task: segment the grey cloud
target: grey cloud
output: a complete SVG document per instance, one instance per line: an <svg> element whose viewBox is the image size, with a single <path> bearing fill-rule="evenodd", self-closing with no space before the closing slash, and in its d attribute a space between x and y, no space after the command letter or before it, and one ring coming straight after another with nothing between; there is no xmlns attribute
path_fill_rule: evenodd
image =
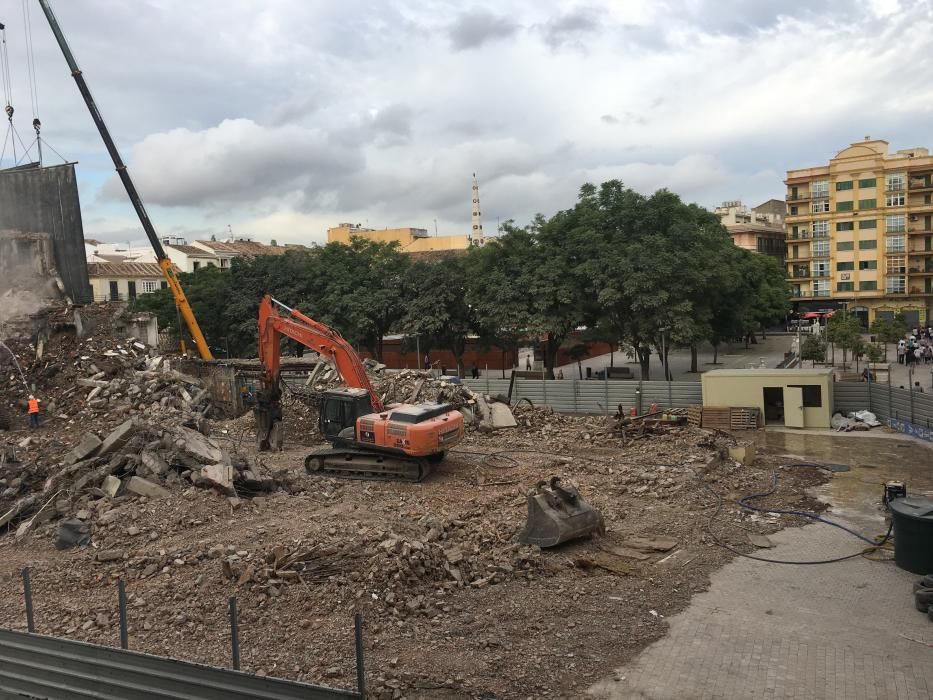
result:
<svg viewBox="0 0 933 700"><path fill-rule="evenodd" d="M215 207L221 204L256 202L268 197L281 197L294 190L321 192L334 187L341 178L362 169L365 165L361 149L349 147L320 130L294 126L264 127L244 118L222 121L218 126L199 131L180 129L150 135L133 147L130 167L139 188L151 203L170 207L185 206ZM100 193L105 200L119 200L124 195L115 176L106 182Z"/></svg>
<svg viewBox="0 0 933 700"><path fill-rule="evenodd" d="M486 10L480 9L474 9L460 14L448 28L448 35L453 46L457 51L475 48L489 42L499 40L512 36L520 29L519 25L505 17L496 15Z"/></svg>
<svg viewBox="0 0 933 700"><path fill-rule="evenodd" d="M696 2L676 3L670 7L672 18L687 18L689 23L709 33L737 36L747 36L774 28L784 18L792 18L809 21L819 19L832 21L843 20L849 23L869 15L869 3L865 0L852 0L846 3L835 0L756 0L752 3L745 0L703 0Z"/></svg>
<svg viewBox="0 0 933 700"><path fill-rule="evenodd" d="M386 133L405 138L411 137L413 112L407 105L401 104L393 104L377 111L372 121L372 126L375 131L381 133Z"/></svg>
<svg viewBox="0 0 933 700"><path fill-rule="evenodd" d="M603 114L600 118L602 122L607 124L614 125L620 124L620 120L611 114Z"/></svg>
<svg viewBox="0 0 933 700"><path fill-rule="evenodd" d="M602 11L592 7L580 6L548 21L540 26L544 41L553 49L557 49L563 46L579 44L583 37L596 32L600 29Z"/></svg>
<svg viewBox="0 0 933 700"><path fill-rule="evenodd" d="M644 116L628 111L624 111L619 118L612 114L605 114L600 117L601 121L610 125L632 124L639 125L643 125L647 124L647 120Z"/></svg>

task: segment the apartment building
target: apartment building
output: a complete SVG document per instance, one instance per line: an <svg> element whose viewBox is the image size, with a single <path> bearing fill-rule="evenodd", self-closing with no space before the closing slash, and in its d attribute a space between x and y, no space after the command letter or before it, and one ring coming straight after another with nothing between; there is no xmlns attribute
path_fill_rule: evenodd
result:
<svg viewBox="0 0 933 700"><path fill-rule="evenodd" d="M797 312L846 308L867 326L876 318L904 314L910 325L927 325L933 303L933 159L926 148L912 148L889 153L888 142L867 138L840 151L827 165L787 171L786 268Z"/></svg>
<svg viewBox="0 0 933 700"><path fill-rule="evenodd" d="M786 251L784 221L786 210L786 203L781 200L772 199L750 209L738 200L724 202L715 210L736 246L773 257L783 265Z"/></svg>

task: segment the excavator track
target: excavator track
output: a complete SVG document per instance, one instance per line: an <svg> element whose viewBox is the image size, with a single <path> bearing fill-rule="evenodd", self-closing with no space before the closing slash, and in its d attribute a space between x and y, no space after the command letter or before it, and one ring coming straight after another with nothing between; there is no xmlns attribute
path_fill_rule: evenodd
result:
<svg viewBox="0 0 933 700"><path fill-rule="evenodd" d="M392 454L384 454L348 448L335 448L314 452L306 457L305 466L307 474L352 479L390 481L420 482L431 473L433 463L427 459L421 459Z"/></svg>

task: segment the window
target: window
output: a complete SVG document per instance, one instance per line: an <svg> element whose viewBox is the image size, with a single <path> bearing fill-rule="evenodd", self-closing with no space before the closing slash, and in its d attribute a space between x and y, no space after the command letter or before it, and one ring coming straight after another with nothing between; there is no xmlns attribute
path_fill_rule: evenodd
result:
<svg viewBox="0 0 933 700"><path fill-rule="evenodd" d="M873 198L874 199L861 199L858 203L858 207L860 210L865 209L872 209L876 208L877 204L877 200Z"/></svg>
<svg viewBox="0 0 933 700"><path fill-rule="evenodd" d="M873 270L877 269L877 260L863 260L859 262L859 270Z"/></svg>
<svg viewBox="0 0 933 700"><path fill-rule="evenodd" d="M840 181L836 183L836 191L852 190L854 185L853 181Z"/></svg>
<svg viewBox="0 0 933 700"><path fill-rule="evenodd" d="M901 294L905 293L906 287L906 276L892 276L886 278L886 293L893 294Z"/></svg>
<svg viewBox="0 0 933 700"><path fill-rule="evenodd" d="M885 216L885 230L889 233L900 233L905 231L905 216L902 214L898 215Z"/></svg>
<svg viewBox="0 0 933 700"><path fill-rule="evenodd" d="M870 188L876 186L876 178L868 178L864 179L859 179L859 188Z"/></svg>
<svg viewBox="0 0 933 700"><path fill-rule="evenodd" d="M825 198L829 196L829 180L823 180L821 181L815 181L811 183L811 196L815 198Z"/></svg>
<svg viewBox="0 0 933 700"><path fill-rule="evenodd" d="M168 287L167 282L163 280L164 281L160 281L160 289L165 289Z"/></svg>
<svg viewBox="0 0 933 700"><path fill-rule="evenodd" d="M837 203L837 211L849 211L853 210L854 202L850 201L842 201Z"/></svg>
<svg viewBox="0 0 933 700"><path fill-rule="evenodd" d="M824 297L829 297L829 280L824 279L822 280L815 280L813 283L813 289L812 287L813 296Z"/></svg>
<svg viewBox="0 0 933 700"><path fill-rule="evenodd" d="M851 240L846 242L837 242L836 247L838 251L850 251L854 250L854 244Z"/></svg>
<svg viewBox="0 0 933 700"><path fill-rule="evenodd" d="M903 191L905 188L905 177L903 173L899 173L895 174L889 174L886 178L886 190L891 192L898 191Z"/></svg>
<svg viewBox="0 0 933 700"><path fill-rule="evenodd" d="M812 266L812 273L814 277L828 277L830 272L830 268L828 260L823 262L814 262Z"/></svg>
<svg viewBox="0 0 933 700"><path fill-rule="evenodd" d="M849 292L854 291L854 282L838 282L837 285L837 292Z"/></svg>
<svg viewBox="0 0 933 700"><path fill-rule="evenodd" d="M886 265L886 273L890 275L893 274L906 274L906 258L903 256L893 256L887 258Z"/></svg>
<svg viewBox="0 0 933 700"><path fill-rule="evenodd" d="M794 216L798 215L798 207L796 206L792 206L791 205L789 214L790 216Z"/></svg>
<svg viewBox="0 0 933 700"><path fill-rule="evenodd" d="M196 271L200 268L200 262L196 261L194 261L193 264L193 270Z"/></svg>
<svg viewBox="0 0 933 700"><path fill-rule="evenodd" d="M886 206L888 207L905 206L905 194L896 194L894 195L886 195Z"/></svg>
<svg viewBox="0 0 933 700"><path fill-rule="evenodd" d="M829 200L821 200L812 202L811 209L813 213L827 213L830 211L829 204Z"/></svg>
<svg viewBox="0 0 933 700"><path fill-rule="evenodd" d="M142 293L150 293L155 292L158 287L158 281L146 280L142 282Z"/></svg>
<svg viewBox="0 0 933 700"><path fill-rule="evenodd" d="M854 270L854 262L850 261L848 262L837 262L836 267L837 271L850 271Z"/></svg>
<svg viewBox="0 0 933 700"><path fill-rule="evenodd" d="M812 231L814 239L815 238L829 237L829 221L825 220L812 221Z"/></svg>
<svg viewBox="0 0 933 700"><path fill-rule="evenodd" d="M861 220L859 223L859 229L877 229L877 220L871 219L873 220Z"/></svg>
<svg viewBox="0 0 933 700"><path fill-rule="evenodd" d="M814 241L812 245L812 253L814 257L829 257L829 240L822 240L820 241Z"/></svg>
<svg viewBox="0 0 933 700"><path fill-rule="evenodd" d="M792 278L805 278L809 277L809 268L805 265L794 265L792 271Z"/></svg>
<svg viewBox="0 0 933 700"><path fill-rule="evenodd" d="M873 239L868 240L863 240L859 241L859 250L871 250L877 248L877 241Z"/></svg>
<svg viewBox="0 0 933 700"><path fill-rule="evenodd" d="M873 291L877 290L877 282L872 280L873 281L860 281L859 286L860 291Z"/></svg>
<svg viewBox="0 0 933 700"><path fill-rule="evenodd" d="M821 393L821 385L787 385L791 387L801 388L803 395L803 408L818 408L822 406Z"/></svg>
<svg viewBox="0 0 933 700"><path fill-rule="evenodd" d="M220 261L220 268L225 269L229 268L230 264L230 260L225 258L221 258Z"/></svg>
<svg viewBox="0 0 933 700"><path fill-rule="evenodd" d="M888 236L886 242L886 252L890 253L895 252L905 252L906 248L906 240L904 235Z"/></svg>
<svg viewBox="0 0 933 700"><path fill-rule="evenodd" d="M837 222L836 227L836 231L850 231L854 230L854 222Z"/></svg>

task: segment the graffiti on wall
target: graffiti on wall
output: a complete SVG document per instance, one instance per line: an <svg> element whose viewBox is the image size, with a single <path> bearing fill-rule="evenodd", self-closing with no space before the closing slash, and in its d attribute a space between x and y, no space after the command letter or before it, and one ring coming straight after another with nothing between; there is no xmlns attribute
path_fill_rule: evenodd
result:
<svg viewBox="0 0 933 700"><path fill-rule="evenodd" d="M912 436L926 441L933 442L933 428L917 425L910 422L891 418L888 421L888 426L893 429L906 435Z"/></svg>

